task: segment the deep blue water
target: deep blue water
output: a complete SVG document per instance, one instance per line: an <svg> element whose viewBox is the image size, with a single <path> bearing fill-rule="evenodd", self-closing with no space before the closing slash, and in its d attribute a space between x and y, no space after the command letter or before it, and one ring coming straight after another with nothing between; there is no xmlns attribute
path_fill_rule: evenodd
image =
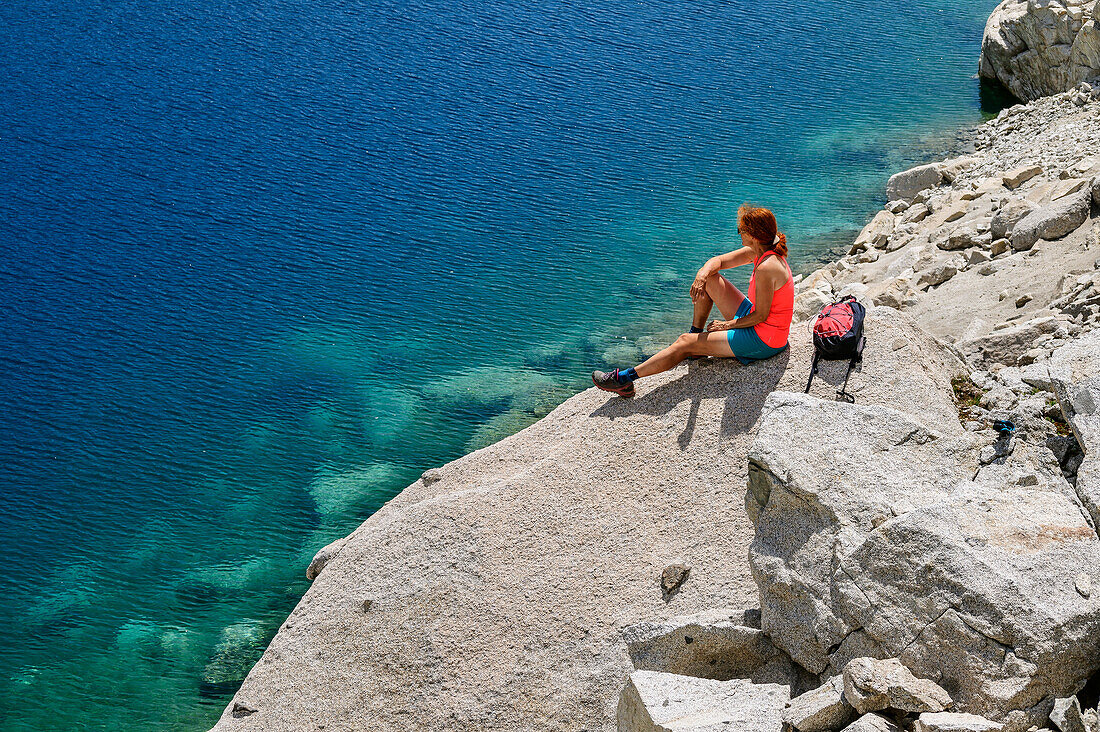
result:
<svg viewBox="0 0 1100 732"><path fill-rule="evenodd" d="M790 237L796 270L821 262L878 207L888 173L946 150L956 129L981 120L975 63L991 0L736 2L497 3L448 0L335 2L11 0L0 5L0 468L0 626L0 725L6 730L204 730L305 589L304 568L314 550L349 531L421 472L523 427L586 384L589 369L637 361L688 324L687 286L705 257L733 246L735 207L745 199L773 208Z"/></svg>

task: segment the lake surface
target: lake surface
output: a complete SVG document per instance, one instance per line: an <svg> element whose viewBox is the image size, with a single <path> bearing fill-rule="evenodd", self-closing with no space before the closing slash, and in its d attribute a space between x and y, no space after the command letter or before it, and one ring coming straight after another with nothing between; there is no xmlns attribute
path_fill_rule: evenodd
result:
<svg viewBox="0 0 1100 732"><path fill-rule="evenodd" d="M676 1L515 3L430 0L383 2L10 0L0 5L0 381L0 624L0 721L4 730L206 730L306 587L304 569L315 549L348 532L423 471L522 428L586 385L591 369L635 364L689 324L689 282L706 257L735 246L735 209L744 200L771 207L790 239L796 272L828 259L879 208L889 173L943 153L958 129L982 120L976 71L982 29L994 1L832 2Z"/></svg>

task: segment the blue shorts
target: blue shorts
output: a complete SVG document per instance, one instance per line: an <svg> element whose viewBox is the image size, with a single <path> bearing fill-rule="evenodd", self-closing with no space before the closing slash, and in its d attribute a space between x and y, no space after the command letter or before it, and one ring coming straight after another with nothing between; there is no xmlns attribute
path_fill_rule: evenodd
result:
<svg viewBox="0 0 1100 732"><path fill-rule="evenodd" d="M754 328L728 329L727 334L729 345L736 358L743 364L768 358L782 352L786 346L778 348L770 346L764 343L757 334ZM746 297L742 302L735 315L735 319L739 319L749 314L753 306L752 302Z"/></svg>

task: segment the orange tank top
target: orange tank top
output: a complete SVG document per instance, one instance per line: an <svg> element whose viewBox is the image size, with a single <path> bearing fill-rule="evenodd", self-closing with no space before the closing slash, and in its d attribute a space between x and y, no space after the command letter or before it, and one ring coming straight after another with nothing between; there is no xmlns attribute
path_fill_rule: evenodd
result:
<svg viewBox="0 0 1100 732"><path fill-rule="evenodd" d="M775 291L769 313L764 321L754 326L755 332L766 345L775 348L781 348L787 344L793 313L794 287L792 274L786 260L781 258L788 274L788 280ZM748 298L752 303L754 312L756 299L755 278L758 265L770 255L778 255L773 251L768 251L753 261L753 271L749 281Z"/></svg>

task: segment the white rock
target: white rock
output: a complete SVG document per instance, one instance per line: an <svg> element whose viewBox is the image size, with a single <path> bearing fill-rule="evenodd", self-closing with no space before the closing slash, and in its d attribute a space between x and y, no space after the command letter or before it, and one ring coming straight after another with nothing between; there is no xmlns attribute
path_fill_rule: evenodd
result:
<svg viewBox="0 0 1100 732"><path fill-rule="evenodd" d="M1025 182L1042 173L1042 167L1037 165L1027 165L1015 169L1004 174L1002 178L1003 185L1010 190L1014 190Z"/></svg>
<svg viewBox="0 0 1100 732"><path fill-rule="evenodd" d="M843 673L844 697L860 714L888 709L914 713L943 711L951 702L951 698L945 690L930 680L918 678L897 659L878 660L871 658L855 658L845 666Z"/></svg>
<svg viewBox="0 0 1100 732"><path fill-rule="evenodd" d="M306 569L306 578L311 581L315 579L330 561L336 557L347 541L347 537L343 537L332 542L321 549L317 552Z"/></svg>
<svg viewBox="0 0 1100 732"><path fill-rule="evenodd" d="M851 724L844 728L843 732L902 732L901 728L897 726L894 722L883 716L878 714L873 713L864 715Z"/></svg>
<svg viewBox="0 0 1100 732"><path fill-rule="evenodd" d="M976 470L979 446L963 433L934 434L901 413L892 414L777 392L767 401L750 454L749 509L757 531L749 556L761 597L762 627L780 647L811 672L835 671L857 655L899 658L911 671L948 689L961 709L1000 721L1012 710L1026 710L1032 719L1045 698L1071 693L1100 667L1100 601L1080 597L1071 580L1083 567L1100 565L1100 542L1061 474L1035 471L1027 450L1016 449L1003 463Z"/></svg>
<svg viewBox="0 0 1100 732"><path fill-rule="evenodd" d="M929 188L939 185L943 179L939 162L923 165L892 175L887 183L886 192L888 200L903 200L911 203L919 193Z"/></svg>
<svg viewBox="0 0 1100 732"><path fill-rule="evenodd" d="M934 287L945 282L955 276L959 270L956 263L952 261L948 261L922 273L917 280L918 287Z"/></svg>
<svg viewBox="0 0 1100 732"><path fill-rule="evenodd" d="M1075 488L1082 503L1092 518L1094 525L1100 525L1100 329L1088 332L1055 349L1051 354L1048 366L1053 390L1058 400L1063 416L1072 429L1084 453L1084 458L1077 470Z"/></svg>
<svg viewBox="0 0 1100 732"><path fill-rule="evenodd" d="M1083 81L1100 74L1100 32L1097 28L1095 0L1062 0L1055 2L1036 0L1004 0L992 13L985 28L979 70L981 76L999 81L1016 96L1025 101L1070 90ZM1070 94L1071 100L1081 95Z"/></svg>
<svg viewBox="0 0 1100 732"><path fill-rule="evenodd" d="M988 231L984 232L979 231L974 225L960 225L945 238L941 238L936 242L938 247L945 250L958 250L973 247L990 248L992 241L992 236Z"/></svg>
<svg viewBox="0 0 1100 732"><path fill-rule="evenodd" d="M994 363L1007 364L1015 364L1022 353L1042 335L1055 332L1060 322L1052 316L1045 316L996 330L990 334L967 341L960 341L957 345L976 365L983 366ZM1007 291L1003 294L1007 297Z"/></svg>
<svg viewBox="0 0 1100 732"><path fill-rule="evenodd" d="M1032 363L1020 369L1020 377L1022 381L1030 386L1047 391L1052 390L1052 383L1050 377L1048 368L1046 363Z"/></svg>
<svg viewBox="0 0 1100 732"><path fill-rule="evenodd" d="M1000 207L994 214L991 221L991 235L994 241L1008 237L1018 222L1024 218L1036 208L1035 204L1025 199L1012 199L1007 203Z"/></svg>
<svg viewBox="0 0 1100 732"><path fill-rule="evenodd" d="M930 211L929 207L923 203L919 203L912 206L906 210L899 220L901 224L918 223L922 221L929 215Z"/></svg>
<svg viewBox="0 0 1100 732"><path fill-rule="evenodd" d="M1087 220L1091 201L1091 191L1084 189L1063 197L1045 206L1040 207L1026 215L1014 225L1010 239L1012 247L1018 251L1028 250L1040 239L1054 240L1073 232Z"/></svg>
<svg viewBox="0 0 1100 732"><path fill-rule="evenodd" d="M759 683L780 683L799 687L805 683L798 670L786 655L772 644L761 629L743 626L744 613L731 610L712 610L662 621L651 621L629 626L623 630L623 638L635 669L721 680L743 678Z"/></svg>
<svg viewBox="0 0 1100 732"><path fill-rule="evenodd" d="M955 182L960 175L974 166L979 160L972 156L966 156L944 161L940 165L941 174L946 182L951 183Z"/></svg>
<svg viewBox="0 0 1100 732"><path fill-rule="evenodd" d="M849 723L856 715L855 710L844 697L843 676L836 676L817 688L795 697L784 712L783 721L799 732L824 732L840 729Z"/></svg>
<svg viewBox="0 0 1100 732"><path fill-rule="evenodd" d="M1092 580L1090 575L1086 573L1080 573L1075 579L1074 584L1075 588L1082 597L1089 598L1091 594L1092 584Z"/></svg>
<svg viewBox="0 0 1100 732"><path fill-rule="evenodd" d="M1080 704L1076 696L1055 699L1053 709L1048 717L1061 732L1086 732Z"/></svg>
<svg viewBox="0 0 1100 732"><path fill-rule="evenodd" d="M930 712L921 714L915 722L913 728L914 732L1001 732L1004 724L971 714L952 712Z"/></svg>
<svg viewBox="0 0 1100 732"><path fill-rule="evenodd" d="M880 210L856 238L849 252L853 254L865 250L870 247L881 247L886 244L894 228L896 221L895 215L885 210Z"/></svg>
<svg viewBox="0 0 1100 732"><path fill-rule="evenodd" d="M783 710L790 697L788 687L776 684L755 684L743 679L719 681L648 671L634 671L629 677L620 697L617 712L617 723L619 732L724 732L734 729L744 732L777 732L781 727Z"/></svg>
<svg viewBox="0 0 1100 732"><path fill-rule="evenodd" d="M899 506L912 507L940 501L957 481L974 474L978 456L966 457L972 444L968 438L935 434L908 415L890 410L826 402L804 395L775 392L766 401L758 433L749 454L749 514L756 526L756 537L750 549L750 562L761 596L762 627L794 660L813 673L822 673L830 663L831 651L856 628L829 606L836 556L872 527L875 517L891 517ZM837 435L859 436L859 450L838 450ZM940 397L927 391L913 402L927 404ZM845 516L845 523L835 523L827 517ZM829 471L817 470L828 464Z"/></svg>
<svg viewBox="0 0 1100 732"><path fill-rule="evenodd" d="M979 248L975 248L966 252L967 264L968 266L972 266L986 262L990 260L990 254Z"/></svg>

